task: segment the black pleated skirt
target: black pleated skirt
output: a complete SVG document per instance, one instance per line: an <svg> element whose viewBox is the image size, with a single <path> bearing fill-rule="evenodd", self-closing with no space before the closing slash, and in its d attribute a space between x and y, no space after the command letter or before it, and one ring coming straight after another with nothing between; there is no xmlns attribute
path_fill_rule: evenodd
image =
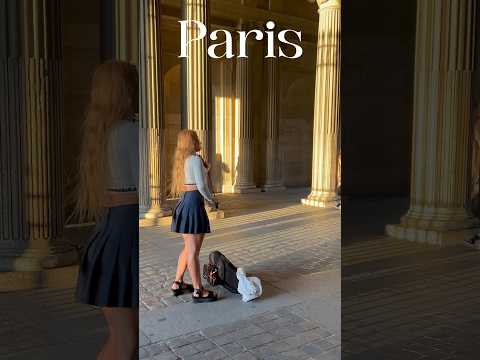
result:
<svg viewBox="0 0 480 360"><path fill-rule="evenodd" d="M76 293L77 300L82 303L103 307L118 307L137 308L139 301L139 241L138 218L138 205L127 205L109 208L105 217L97 223L94 233L88 244L80 264Z"/></svg>
<svg viewBox="0 0 480 360"><path fill-rule="evenodd" d="M184 234L201 234L210 233L210 225L208 216L205 207L205 203L203 197L199 191L190 191L183 193L183 194L180 200L177 204L173 212L171 230L173 232Z"/></svg>

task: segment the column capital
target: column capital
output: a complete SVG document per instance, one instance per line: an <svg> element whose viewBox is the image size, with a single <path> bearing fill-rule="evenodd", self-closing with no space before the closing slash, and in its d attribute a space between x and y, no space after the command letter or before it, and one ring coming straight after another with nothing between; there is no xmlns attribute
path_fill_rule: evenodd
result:
<svg viewBox="0 0 480 360"><path fill-rule="evenodd" d="M319 11L324 9L327 8L340 8L341 6L341 0L316 0L319 8Z"/></svg>

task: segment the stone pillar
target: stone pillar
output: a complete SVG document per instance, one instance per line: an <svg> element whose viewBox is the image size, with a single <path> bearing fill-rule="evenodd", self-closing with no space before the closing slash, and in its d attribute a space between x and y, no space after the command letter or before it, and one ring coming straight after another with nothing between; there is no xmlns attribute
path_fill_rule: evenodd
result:
<svg viewBox="0 0 480 360"><path fill-rule="evenodd" d="M202 156L208 161L210 161L211 135L211 92L210 67L208 53L208 35L201 40L189 43L188 50L188 57L186 60L186 80L185 84L186 108L187 128L196 131L202 144ZM208 0L183 0L184 12L187 20L195 20L203 23L209 29L209 4ZM188 38L198 37L199 33L199 28L194 24L189 24L188 29Z"/></svg>
<svg viewBox="0 0 480 360"><path fill-rule="evenodd" d="M140 158L140 187L139 191L140 211L140 216L151 219L169 215L172 211L165 205L166 189L166 155L165 147L166 143L165 124L163 108L163 80L160 23L160 0L142 0L140 9L141 13L140 43L141 47L140 72Z"/></svg>
<svg viewBox="0 0 480 360"><path fill-rule="evenodd" d="M317 49L316 82L315 98L313 152L312 169L312 189L310 194L306 199L302 199L302 204L320 207L329 206L336 197L337 179L337 163L340 143L339 139L340 121L340 62L341 0L317 0L319 7L319 25Z"/></svg>
<svg viewBox="0 0 480 360"><path fill-rule="evenodd" d="M63 237L64 217L62 142L63 105L62 10L60 0L49 1L25 1L22 7L14 0L5 4L9 17L11 47L3 53L1 77L8 80L0 86L7 86L7 95L1 108L5 115L6 124L2 119L1 160L1 185L2 189L1 206L1 239L2 271L36 271L46 268L69 265L77 261L77 253Z"/></svg>
<svg viewBox="0 0 480 360"><path fill-rule="evenodd" d="M220 84L215 90L214 96L215 102L214 112L215 124L215 140L213 143L213 150L216 155L216 159L214 166L213 178L218 181L219 185L218 190L224 193L233 193L234 173L232 170L234 167L234 138L235 100L235 62L230 59L221 59L218 65L218 70L212 73L212 77L215 77L214 83Z"/></svg>
<svg viewBox="0 0 480 360"><path fill-rule="evenodd" d="M264 190L268 191L283 190L285 189L281 182L281 178L279 158L279 138L278 99L278 58L266 58L267 82L267 94L266 111L267 125L266 148L266 174Z"/></svg>
<svg viewBox="0 0 480 360"><path fill-rule="evenodd" d="M475 19L474 0L453 1L439 0L418 1L415 70L415 79L412 166L410 204L410 208L398 225L387 225L386 230L389 235L397 238L442 244L451 240L457 241L469 236L480 223L466 210L469 176L468 169L469 153L471 146L470 126L471 108L471 85L473 66Z"/></svg>
<svg viewBox="0 0 480 360"><path fill-rule="evenodd" d="M251 87L248 58L237 58L236 63L236 83L235 118L235 168L233 169L235 176L233 192L238 193L255 192L261 190L254 185L253 158L254 144L253 121L251 111ZM247 48L251 43L247 39ZM244 30L244 25L241 30Z"/></svg>
<svg viewBox="0 0 480 360"><path fill-rule="evenodd" d="M138 64L139 58L139 41L138 37L139 31L139 2L144 0L115 0L115 30L116 40L115 42L116 58L125 61L135 64ZM140 21L144 21L143 17Z"/></svg>
<svg viewBox="0 0 480 360"><path fill-rule="evenodd" d="M24 100L22 75L26 69L22 57L22 50L20 38L20 30L21 24L19 4L17 1L10 1L0 7L0 61L0 192L0 271L8 271L15 270L14 261L16 256L21 256L23 249L28 246L28 231L26 221L26 215L24 211L25 195L24 167L22 138L24 122L21 109Z"/></svg>

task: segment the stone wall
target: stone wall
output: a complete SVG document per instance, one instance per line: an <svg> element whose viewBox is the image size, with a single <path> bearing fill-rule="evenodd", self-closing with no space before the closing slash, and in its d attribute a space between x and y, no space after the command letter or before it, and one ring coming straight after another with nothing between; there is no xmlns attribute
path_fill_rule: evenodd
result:
<svg viewBox="0 0 480 360"><path fill-rule="evenodd" d="M342 5L342 114L343 192L350 195L396 194L408 196L410 179L411 143L413 114L414 64L416 17L416 1L412 0L397 1L394 6L384 0L370 0L366 1L345 1Z"/></svg>
<svg viewBox="0 0 480 360"><path fill-rule="evenodd" d="M92 76L95 68L101 61L100 25L101 21L100 8L97 0L85 0L81 2L75 1L64 1L64 23L64 39L63 43L64 57L64 134L63 138L65 183L67 194L70 190L72 176L77 170L81 137L77 135L81 132L86 106L88 102Z"/></svg>
<svg viewBox="0 0 480 360"><path fill-rule="evenodd" d="M283 60L280 65L280 96L280 158L282 162L281 171L284 185L293 187L298 186L310 186L311 181L313 138L313 122L315 87L316 44L305 44L303 58L294 60Z"/></svg>
<svg viewBox="0 0 480 360"><path fill-rule="evenodd" d="M308 40L303 42L304 54L302 58L293 60L287 59L279 62L279 115L281 172L286 186L310 186L311 180L312 140L316 50L316 44ZM212 106L213 168L214 186L216 191L230 192L234 179L234 172L232 132L234 128L235 82L235 59L211 60ZM167 133L167 177L170 179L177 133L181 127L181 75L179 53L180 29L175 16L168 15L162 22L162 42L164 58L165 110ZM263 43L257 42L249 50L249 64L251 80L251 106L254 128L254 179L257 186L263 185L265 181L266 161L266 105L267 83ZM306 2L307 8L301 7L305 18L311 18L311 5ZM277 12L286 11L281 2L276 1ZM297 28L303 31L301 21ZM316 10L313 17L317 18Z"/></svg>

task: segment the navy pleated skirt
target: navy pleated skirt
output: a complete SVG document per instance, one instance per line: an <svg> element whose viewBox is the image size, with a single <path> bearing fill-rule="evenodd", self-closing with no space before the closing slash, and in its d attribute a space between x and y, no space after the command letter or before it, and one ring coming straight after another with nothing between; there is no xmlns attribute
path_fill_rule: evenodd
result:
<svg viewBox="0 0 480 360"><path fill-rule="evenodd" d="M139 297L139 241L138 218L138 205L126 205L109 208L105 217L97 223L94 233L88 244L80 264L76 293L77 300L82 303L103 307L121 307L134 308L138 307Z"/></svg>
<svg viewBox="0 0 480 360"><path fill-rule="evenodd" d="M171 230L173 232L184 234L201 234L210 233L210 225L206 210L205 209L205 203L203 197L197 189L196 191L192 191L184 192L180 200L177 204L173 212Z"/></svg>

